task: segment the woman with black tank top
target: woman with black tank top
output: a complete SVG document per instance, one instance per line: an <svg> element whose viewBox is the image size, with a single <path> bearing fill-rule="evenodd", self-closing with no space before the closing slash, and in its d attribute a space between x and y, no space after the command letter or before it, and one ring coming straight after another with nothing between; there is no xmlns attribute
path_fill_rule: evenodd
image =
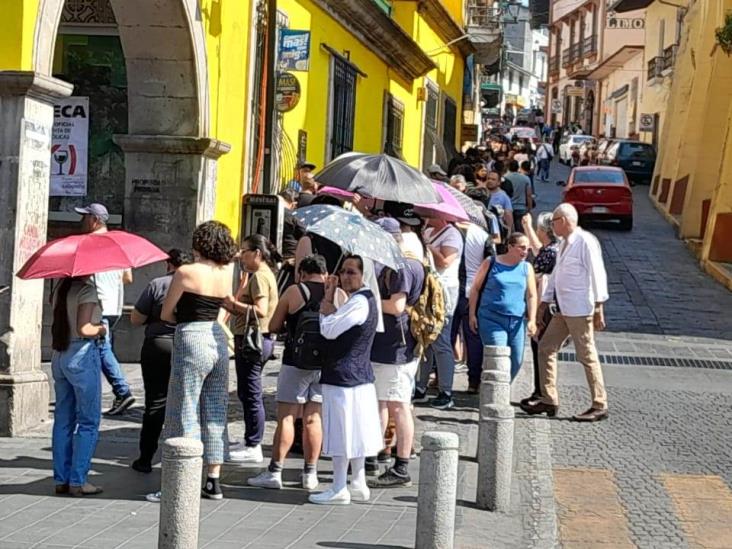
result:
<svg viewBox="0 0 732 549"><path fill-rule="evenodd" d="M208 470L206 483L202 491L203 496L212 499L222 499L223 495L219 484L220 469L224 459L224 435L227 417L229 352L226 332L220 323L225 313L221 307L225 297L230 294L234 268L231 263L237 252L237 247L227 226L217 221L208 221L198 226L193 233L193 249L195 261L191 264L181 266L174 275L159 318L164 322L177 324L173 344L173 359L165 417L164 438L182 437L200 439L204 449L204 461ZM155 494L147 498L155 502ZM199 407L201 415L199 424Z"/></svg>
<svg viewBox="0 0 732 549"><path fill-rule="evenodd" d="M325 259L319 255L306 256L300 263L298 274L300 282L288 288L281 297L269 326L271 333L279 333L285 327L286 333L281 367L277 382L277 426L272 447L272 456L268 469L257 476L248 479L248 485L281 490L283 464L293 444L295 435L295 419L300 415L303 419L304 465L302 475L302 488L313 490L318 487L317 462L321 451L322 439L320 369L313 369L311 364L301 364L296 351L299 322L305 312L317 313L325 294L325 281L327 274ZM341 301L345 301L345 293Z"/></svg>
<svg viewBox="0 0 732 549"><path fill-rule="evenodd" d="M321 374L323 401L323 455L333 457L333 484L328 490L310 496L309 501L318 504L349 504L351 500L368 501L370 494L365 478L365 457L377 454L383 445L373 371L370 360L370 355L380 316L374 293L364 284L364 260L358 256L349 256L343 262L343 268L339 271L341 287L350 295L348 301L337 309L334 302L339 278L330 275L326 283L325 296L320 307L320 332L326 341L324 347L326 355ZM351 491L347 490L347 473L350 462L352 476Z"/></svg>

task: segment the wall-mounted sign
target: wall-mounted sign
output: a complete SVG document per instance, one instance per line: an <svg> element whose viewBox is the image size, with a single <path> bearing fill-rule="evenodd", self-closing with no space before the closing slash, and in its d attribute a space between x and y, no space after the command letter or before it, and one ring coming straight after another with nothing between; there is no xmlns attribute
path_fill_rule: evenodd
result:
<svg viewBox="0 0 732 549"><path fill-rule="evenodd" d="M309 71L310 40L311 36L309 31L285 29L281 29L280 34L278 60L278 66L281 71Z"/></svg>
<svg viewBox="0 0 732 549"><path fill-rule="evenodd" d="M580 97L584 97L584 88L575 86L568 86L565 88L565 92L567 96Z"/></svg>
<svg viewBox="0 0 732 549"><path fill-rule="evenodd" d="M54 120L52 136L51 159L50 196L85 196L87 191L87 174L89 127L89 104L88 97L70 97L60 100L54 106Z"/></svg>
<svg viewBox="0 0 732 549"><path fill-rule="evenodd" d="M462 124L461 133L461 139L462 143L471 142L478 142L478 124Z"/></svg>
<svg viewBox="0 0 732 549"><path fill-rule="evenodd" d="M655 118L653 114L641 114L639 122L639 131L650 132L654 131L655 122Z"/></svg>
<svg viewBox="0 0 732 549"><path fill-rule="evenodd" d="M277 75L275 97L275 103L277 111L282 112L288 112L295 108L299 101L301 93L300 85L295 75L287 72L282 72Z"/></svg>
<svg viewBox="0 0 732 549"><path fill-rule="evenodd" d="M560 99L553 99L551 103L551 112L555 114L558 114L562 112L562 103Z"/></svg>
<svg viewBox="0 0 732 549"><path fill-rule="evenodd" d="M645 18L629 18L619 17L613 12L608 12L606 22L606 28L611 29L636 30L641 30L645 28Z"/></svg>
<svg viewBox="0 0 732 549"><path fill-rule="evenodd" d="M307 143L308 135L306 131L302 130L298 130L298 149L297 156L298 162L305 162L307 159Z"/></svg>

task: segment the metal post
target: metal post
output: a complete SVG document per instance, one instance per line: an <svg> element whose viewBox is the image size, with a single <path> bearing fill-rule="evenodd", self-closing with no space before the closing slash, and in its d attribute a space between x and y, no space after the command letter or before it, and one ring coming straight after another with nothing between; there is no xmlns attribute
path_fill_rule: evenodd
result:
<svg viewBox="0 0 732 549"><path fill-rule="evenodd" d="M277 41L277 0L267 0L267 33L268 39L266 44L265 59L265 71L268 76L266 89L265 106L265 129L263 175L263 194L270 194L274 192L274 145L273 141L274 129L274 109L275 89L277 74L275 65Z"/></svg>
<svg viewBox="0 0 732 549"><path fill-rule="evenodd" d="M455 515L457 488L459 439L456 433L440 432L425 432L422 438L422 452L420 458L420 475L416 529L416 549L452 549L454 541Z"/></svg>
<svg viewBox="0 0 732 549"><path fill-rule="evenodd" d="M488 346L484 347L484 356L481 380L478 452L478 481L476 502L479 508L504 512L508 511L510 506L514 425L514 411L510 404L510 348Z"/></svg>
<svg viewBox="0 0 732 549"><path fill-rule="evenodd" d="M158 549L196 549L198 545L199 520L203 445L199 440L184 438L171 438L162 442L162 471Z"/></svg>

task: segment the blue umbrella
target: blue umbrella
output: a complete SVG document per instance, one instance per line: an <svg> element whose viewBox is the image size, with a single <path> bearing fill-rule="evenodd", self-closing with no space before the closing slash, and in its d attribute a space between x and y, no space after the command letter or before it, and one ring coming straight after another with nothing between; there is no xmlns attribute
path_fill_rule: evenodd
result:
<svg viewBox="0 0 732 549"><path fill-rule="evenodd" d="M400 269L404 262L403 255L393 236L382 229L376 224L357 214L332 205L314 205L295 210L292 215L303 224L308 232L314 233L335 243L346 253L362 256L392 268Z"/></svg>

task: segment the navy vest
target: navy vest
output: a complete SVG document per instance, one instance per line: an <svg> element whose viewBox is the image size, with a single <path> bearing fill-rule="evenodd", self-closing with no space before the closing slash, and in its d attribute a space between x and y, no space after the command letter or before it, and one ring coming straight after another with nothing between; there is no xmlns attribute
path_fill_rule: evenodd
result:
<svg viewBox="0 0 732 549"><path fill-rule="evenodd" d="M346 387L353 387L374 382L374 376L370 359L372 347L378 323L378 310L374 295L369 289L362 289L357 293L366 297L369 307L368 319L361 325L352 327L334 340L327 342L327 360L322 369L320 380L322 384Z"/></svg>

